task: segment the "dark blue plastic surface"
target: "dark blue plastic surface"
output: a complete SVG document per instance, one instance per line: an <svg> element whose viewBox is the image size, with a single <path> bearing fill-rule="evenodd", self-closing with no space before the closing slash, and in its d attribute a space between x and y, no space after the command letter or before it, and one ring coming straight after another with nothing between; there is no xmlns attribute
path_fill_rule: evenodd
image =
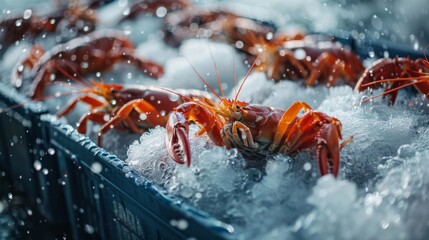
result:
<svg viewBox="0 0 429 240"><path fill-rule="evenodd" d="M158 188L145 178L133 172L123 161L99 148L87 138L79 134L69 126L59 123L54 116L42 116L43 126L49 128L49 141L56 150L56 154L60 165L61 179L65 184L65 190L69 219L72 224L72 233L79 239L99 238L106 239L186 239L194 237L198 239L226 239L232 236L229 232L231 227L220 222L203 213L184 204L178 199L168 195L164 190ZM171 220L186 220L190 226L184 230L180 230L170 225ZM94 168L100 168L103 170L94 172Z"/></svg>
<svg viewBox="0 0 429 240"><path fill-rule="evenodd" d="M40 121L40 116L48 112L42 103L30 102L28 98L24 97L6 85L0 82L0 108L9 107L24 103L23 106L17 107L0 114L0 146L1 151L0 166L2 172L4 172L5 178L12 183L12 189L18 192L23 193L27 196L29 201L41 214L47 221L57 225L64 225L64 203L59 195L60 187L57 181L58 180L56 162L52 156L48 154L47 149L44 145L45 138Z"/></svg>

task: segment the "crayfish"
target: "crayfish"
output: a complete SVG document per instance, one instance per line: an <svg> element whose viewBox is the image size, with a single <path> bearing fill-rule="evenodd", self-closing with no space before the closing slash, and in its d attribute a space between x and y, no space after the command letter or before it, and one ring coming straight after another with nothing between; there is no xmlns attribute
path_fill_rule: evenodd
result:
<svg viewBox="0 0 429 240"><path fill-rule="evenodd" d="M184 40L194 37L204 37L225 42L234 45L240 40L243 46L247 46L245 36L250 33L257 36L264 36L275 31L275 29L271 24L263 23L243 17L229 11L223 10L213 10L185 9L187 10L177 11L170 14L165 18L163 26L164 30L164 39L166 43L177 48Z"/></svg>
<svg viewBox="0 0 429 240"><path fill-rule="evenodd" d="M77 124L77 129L79 133L86 134L88 121L103 125L98 134L98 144L102 146L102 136L113 128L120 131L127 131L135 133L141 133L158 125L163 126L167 123L167 115L176 107L183 103L192 99L199 99L202 101L210 101L211 96L208 93L197 90L190 89L184 90L175 90L180 93L180 97L172 93L167 89L163 89L155 87L150 87L139 85L110 84L102 82L92 81L84 81L72 76L63 69L59 69L63 74L78 84L72 86L78 90L58 95L62 96L78 94L78 96L71 98L67 104L57 113L58 118L68 115L76 106L79 102L87 104L90 108L90 112L82 116ZM46 99L51 96L43 98Z"/></svg>
<svg viewBox="0 0 429 240"><path fill-rule="evenodd" d="M70 32L73 28L74 37L78 34L85 34L95 30L97 19L94 8L88 7L84 7L77 4L70 4L68 7L59 9L52 12L40 15L28 11L19 17L11 17L0 22L0 40L3 49L17 41L27 37L35 37L43 33L57 33L62 30L66 29Z"/></svg>
<svg viewBox="0 0 429 240"><path fill-rule="evenodd" d="M163 73L163 67L151 61L140 58L135 55L135 50L133 45L126 35L121 32L112 30L94 31L85 36L71 40L67 43L58 45L45 53L43 48L37 45L31 49L29 55L20 62L17 63L12 72L11 80L13 85L18 88L21 87L24 71L27 67L32 70L31 77L34 78L29 95L31 98L37 100L43 96L43 92L47 84L54 80L61 79L62 73L59 69L74 73L79 76L91 73L101 72L109 70L117 63L122 62L133 64L139 69L147 75L156 78L160 77Z"/></svg>
<svg viewBox="0 0 429 240"><path fill-rule="evenodd" d="M394 104L399 90L409 86L414 86L420 93L425 94L428 98L429 90L429 86L428 82L429 78L429 62L427 58L420 58L416 60L412 60L409 58L387 58L383 59L379 59L366 69L359 80L355 88L355 90L360 92L370 88L376 89L381 87L385 88L382 94L366 99L366 101L380 96L387 96L388 104Z"/></svg>
<svg viewBox="0 0 429 240"><path fill-rule="evenodd" d="M321 175L331 173L337 177L340 163L340 149L352 139L339 143L342 138L341 130L342 126L339 120L321 112L314 110L304 102L297 101L289 109L284 110L266 106L251 104L237 100L238 96L243 85L256 63L256 59L243 81L233 100L225 98L218 78L219 85L223 96L218 95L198 73L200 78L218 98L219 102L217 103L193 99L178 106L170 113L166 127L166 148L171 158L178 163L191 165L191 155L189 139L189 125L192 121L201 127L197 135L206 133L215 145L236 148L245 156L251 158L265 156L272 153L278 153L293 154L301 150L316 147L319 166ZM302 116L297 115L304 109Z"/></svg>
<svg viewBox="0 0 429 240"><path fill-rule="evenodd" d="M296 79L306 79L306 86L312 86L318 83L323 83L329 86L335 85L339 77L343 77L347 84L354 86L364 69L362 62L356 54L331 38L318 35L305 36L305 32L299 31L292 33L278 33L273 25L243 17L228 11L218 10L201 10L189 9L175 12L165 18L164 29L164 38L167 43L173 46L178 46L182 41L191 37L205 37L231 44L247 55L247 61L252 62L261 51L264 53L259 62L256 69L265 72L268 78L278 81L285 78Z"/></svg>
<svg viewBox="0 0 429 240"><path fill-rule="evenodd" d="M265 72L268 78L277 81L287 78L292 79L305 79L305 86L312 86L318 83L333 87L341 76L348 85L355 86L360 75L365 69L359 57L353 52L341 44L326 36L314 35L305 36L299 33L295 35L279 34L275 34L272 39L268 40L260 37L247 37L255 41L249 45L247 52L251 56L255 57L263 51L263 54L257 69Z"/></svg>

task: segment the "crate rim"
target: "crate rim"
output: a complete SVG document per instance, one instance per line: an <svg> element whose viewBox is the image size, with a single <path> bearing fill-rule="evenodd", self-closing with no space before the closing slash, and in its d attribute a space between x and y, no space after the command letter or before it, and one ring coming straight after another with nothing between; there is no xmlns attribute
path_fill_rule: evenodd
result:
<svg viewBox="0 0 429 240"><path fill-rule="evenodd" d="M235 239L234 236L235 230L233 226L219 220L210 214L204 211L191 206L189 204L185 203L183 199L170 193L137 171L133 169L126 162L115 155L98 146L88 137L81 134L72 126L63 122L56 116L48 113L40 116L41 121L49 124L59 131L63 133L80 145L92 153L94 157L99 157L107 164L111 165L121 171L121 173L126 179L134 184L139 188L143 188L142 190L146 191L154 197L158 199L160 203L165 205L184 216L194 220L202 224L208 229L213 230L213 233L224 239ZM94 174L115 186L117 185L112 182L101 173L94 173ZM118 190L129 196L126 192L122 191L118 185Z"/></svg>

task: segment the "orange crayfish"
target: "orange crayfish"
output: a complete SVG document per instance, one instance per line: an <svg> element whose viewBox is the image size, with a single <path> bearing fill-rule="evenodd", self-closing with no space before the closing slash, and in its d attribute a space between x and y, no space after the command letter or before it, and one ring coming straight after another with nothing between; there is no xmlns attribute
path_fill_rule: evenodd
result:
<svg viewBox="0 0 429 240"><path fill-rule="evenodd" d="M306 79L305 86L312 86L318 83L333 86L340 77L344 79L346 84L354 87L360 75L365 69L359 57L353 52L338 42L332 40L332 38L318 35L311 35L305 36L301 34L294 35L276 34L272 39L268 40L266 38L247 36L250 39L255 39L251 43L246 51L249 55L255 57L262 52L263 54L257 69L265 72L268 78L276 81L287 78L292 79Z"/></svg>
<svg viewBox="0 0 429 240"><path fill-rule="evenodd" d="M392 105L395 101L398 93L397 91L408 86L414 86L420 93L425 94L428 98L429 90L429 61L426 59L420 58L416 60L412 60L409 58L388 58L384 59L380 59L375 62L369 67L366 70L362 75L357 84L355 90L360 92L370 88L376 89L381 87L385 88L382 94L366 99L366 101L380 96L387 96L388 103Z"/></svg>
<svg viewBox="0 0 429 240"><path fill-rule="evenodd" d="M11 80L13 85L18 88L21 87L24 71L27 67L31 69L31 78L34 78L29 95L31 98L37 100L43 96L43 92L47 84L62 77L62 73L57 70L62 69L77 75L84 75L90 73L102 72L111 69L116 63L121 62L132 64L149 76L156 78L160 77L163 73L163 67L151 61L142 59L136 56L132 42L128 39L126 35L120 32L112 30L103 30L94 32L82 37L74 39L64 44L58 45L46 52L39 46L34 46L30 51L29 55L20 62L17 63L12 72Z"/></svg>
<svg viewBox="0 0 429 240"><path fill-rule="evenodd" d="M204 37L229 43L247 55L250 63L262 52L264 53L257 64L257 70L265 72L268 78L276 81L287 78L294 79L306 79L306 86L312 86L319 83L331 86L336 84L339 77L343 78L348 85L355 86L360 75L365 69L359 57L353 52L338 42L329 37L318 35L305 36L304 32L298 31L291 33L278 33L273 25L243 17L228 11L218 10L201 10L190 9L182 11L178 11L166 17L164 27L164 38L167 43L173 46L178 46L182 41L191 37Z"/></svg>
<svg viewBox="0 0 429 240"><path fill-rule="evenodd" d="M141 133L158 125L163 126L167 123L167 115L171 112L173 108L191 99L200 99L207 102L212 97L205 92L190 89L184 90L177 90L180 94L180 98L166 89L162 89L154 87L148 87L140 85L108 84L103 82L91 81L82 81L70 75L62 69L58 69L65 75L79 84L73 86L79 90L73 92L60 94L61 95L79 94L78 96L71 98L62 110L58 111L57 116L62 117L68 115L76 106L79 102L84 103L90 106L90 112L82 116L77 125L77 129L79 133L86 134L87 130L87 125L89 121L102 125L98 135L98 144L102 146L102 136L113 128L120 131L127 131L135 133Z"/></svg>
<svg viewBox="0 0 429 240"><path fill-rule="evenodd" d="M287 110L278 109L273 107L251 104L237 100L240 90L255 64L256 60L250 69L236 94L234 99L227 99L216 94L213 89L209 87L219 99L219 103L205 102L195 99L184 103L175 108L170 114L166 127L166 148L171 158L178 163L191 165L191 155L189 139L189 125L192 121L201 127L197 135L207 133L215 145L236 148L244 155L248 157L256 157L265 156L272 153L279 153L292 154L298 151L314 147L317 147L317 157L321 175L331 173L337 177L340 163L340 150L350 139L340 144L342 137L341 130L342 126L339 120L321 112L314 110L304 102L297 101ZM201 80L208 86L207 82L198 74ZM303 114L298 116L303 109Z"/></svg>

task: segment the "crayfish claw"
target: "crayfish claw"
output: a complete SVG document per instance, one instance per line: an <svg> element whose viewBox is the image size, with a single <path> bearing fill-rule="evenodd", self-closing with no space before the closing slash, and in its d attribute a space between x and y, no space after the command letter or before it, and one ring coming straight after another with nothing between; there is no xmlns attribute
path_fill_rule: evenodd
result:
<svg viewBox="0 0 429 240"><path fill-rule="evenodd" d="M166 141L167 151L170 157L176 162L180 164L185 164L189 167L191 163L191 154L190 145L188 137L189 129L187 121L184 118L182 114L176 112L171 114L170 114L168 122L166 126L166 130L167 132L165 140Z"/></svg>
<svg viewBox="0 0 429 240"><path fill-rule="evenodd" d="M328 125L323 126L319 133L317 145L317 156L320 172L322 176L331 173L336 177L338 174L340 162L340 145L339 140L341 139L341 135L337 132L337 128L331 124L326 124Z"/></svg>

